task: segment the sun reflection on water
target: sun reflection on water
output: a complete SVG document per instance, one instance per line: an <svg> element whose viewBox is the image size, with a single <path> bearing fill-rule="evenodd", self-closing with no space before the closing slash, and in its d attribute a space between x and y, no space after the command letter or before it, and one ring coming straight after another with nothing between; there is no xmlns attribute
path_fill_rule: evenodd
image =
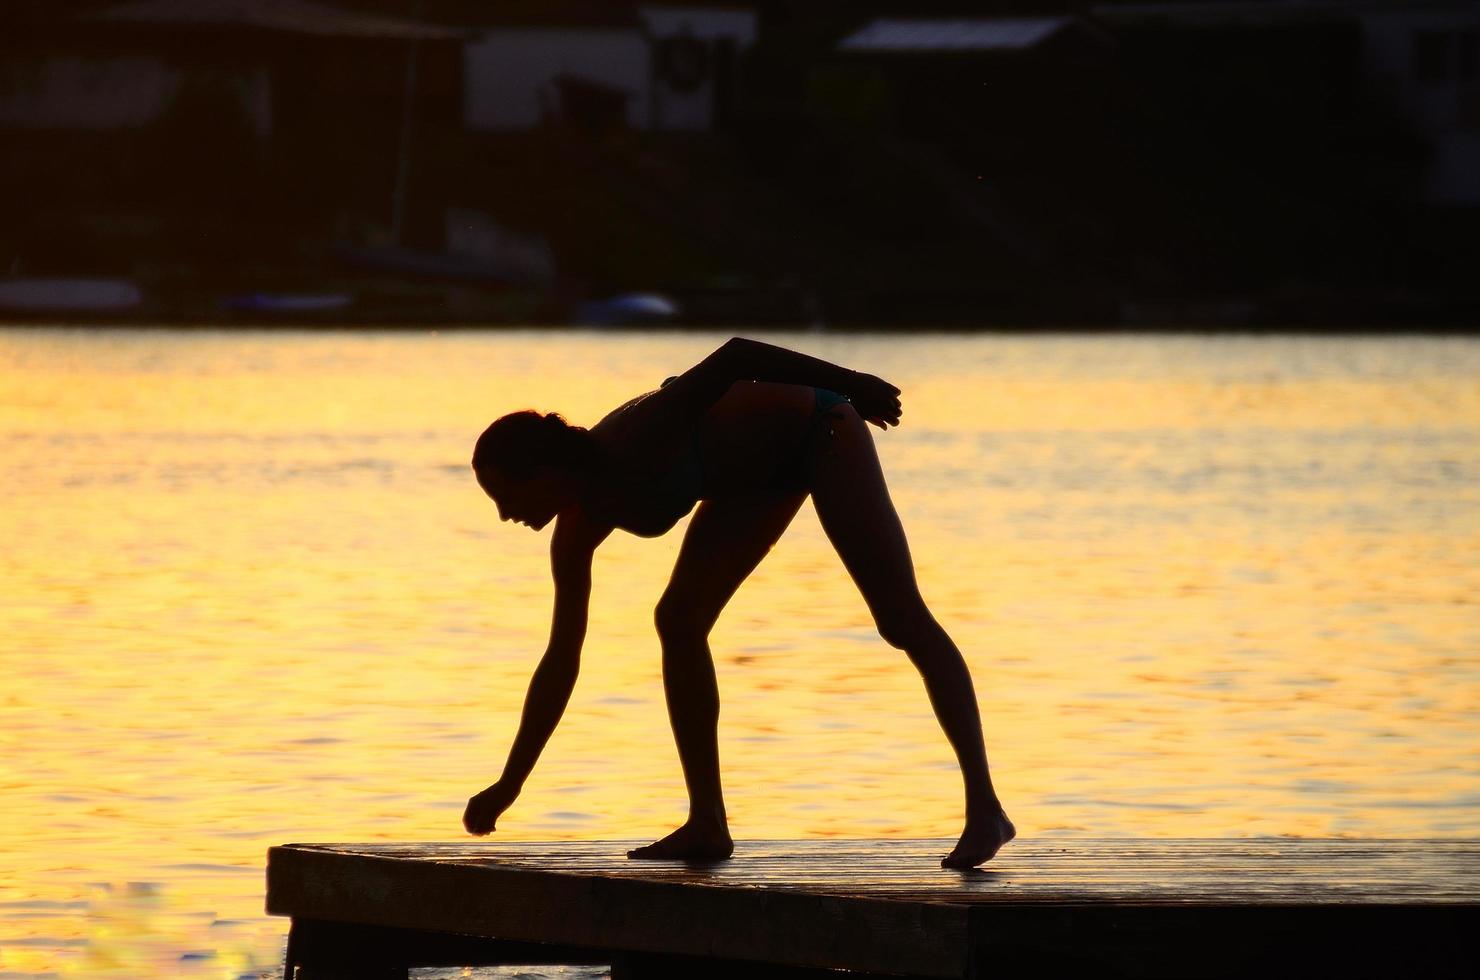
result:
<svg viewBox="0 0 1480 980"><path fill-rule="evenodd" d="M287 840L433 840L457 837L463 800L497 775L549 623L548 539L500 523L466 471L472 440L491 417L514 408L558 409L580 424L697 360L724 337L522 333L417 335L18 330L0 334L0 437L8 470L0 742L0 970L10 974L250 976L274 968L283 926L260 913L264 849ZM1473 751L1480 728L1480 342L1435 338L849 337L806 335L776 340L890 378L905 390L905 426L877 438L915 556L924 593L973 666L997 783L1022 834L1455 836L1474 833L1480 787ZM712 638L724 701L721 747L734 832L740 837L947 836L959 829L960 787L950 754L910 665L876 638L863 606L808 509L727 610ZM664 711L651 609L677 553L679 533L654 541L616 535L597 557L590 639L568 716L500 834L516 839L647 837L668 829L684 811L683 787Z"/></svg>

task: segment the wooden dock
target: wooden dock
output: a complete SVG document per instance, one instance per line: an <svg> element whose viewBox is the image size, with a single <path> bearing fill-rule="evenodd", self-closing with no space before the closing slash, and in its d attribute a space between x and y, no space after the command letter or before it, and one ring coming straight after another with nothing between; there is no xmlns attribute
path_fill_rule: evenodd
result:
<svg viewBox="0 0 1480 980"><path fill-rule="evenodd" d="M1284 838L1165 840L1053 838L1012 842L985 870L955 873L937 866L950 841L754 841L738 843L734 860L710 865L628 861L624 853L639 842L380 844L290 844L269 850L266 910L293 918L285 975L301 979L406 977L410 966L563 963L612 963L613 977L822 978L835 969L882 976L985 978L1062 972L1132 977L1350 976L1474 976L1474 937L1480 934L1480 841L1326 840Z"/></svg>

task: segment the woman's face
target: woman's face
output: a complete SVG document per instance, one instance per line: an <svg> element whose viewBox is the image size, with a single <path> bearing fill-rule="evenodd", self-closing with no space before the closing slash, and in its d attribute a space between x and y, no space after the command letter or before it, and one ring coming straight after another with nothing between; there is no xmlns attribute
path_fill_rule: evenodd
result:
<svg viewBox="0 0 1480 980"><path fill-rule="evenodd" d="M539 467L530 478L523 480L512 480L493 467L481 474L480 483L498 508L501 520L525 524L536 531L542 529L575 497L566 473L547 467Z"/></svg>

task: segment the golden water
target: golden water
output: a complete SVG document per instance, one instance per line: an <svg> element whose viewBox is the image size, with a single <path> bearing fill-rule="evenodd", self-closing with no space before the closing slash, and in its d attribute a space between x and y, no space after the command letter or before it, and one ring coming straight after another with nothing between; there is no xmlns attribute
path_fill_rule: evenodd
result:
<svg viewBox="0 0 1480 980"><path fill-rule="evenodd" d="M261 915L264 849L289 840L455 839L464 799L497 776L549 624L547 537L501 523L466 469L472 440L492 416L520 407L560 410L580 424L696 361L723 335L85 331L0 331L0 434L5 476L0 587L0 976L249 977L274 970L285 924ZM930 604L965 652L977 681L997 785L1022 834L1473 836L1480 786L1480 341L1457 338L810 336L775 340L891 379L904 390L904 427L876 437ZM807 510L731 605L712 638L724 701L721 746L734 833L740 837L947 836L959 829L960 788L951 757L909 663L876 638L862 603ZM581 679L563 725L499 834L512 839L654 837L682 817L685 796L664 712L651 609L675 556L682 526L659 541L615 535L597 556L591 626Z"/></svg>

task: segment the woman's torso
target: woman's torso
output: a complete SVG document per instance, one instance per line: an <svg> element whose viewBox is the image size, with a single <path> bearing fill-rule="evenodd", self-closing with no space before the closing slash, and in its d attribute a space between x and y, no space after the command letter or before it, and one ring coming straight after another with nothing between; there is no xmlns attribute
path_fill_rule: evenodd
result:
<svg viewBox="0 0 1480 980"><path fill-rule="evenodd" d="M589 430L602 449L607 464L589 488L582 506L601 520L644 537L665 533L700 500L768 489L800 489L800 461L815 417L816 399L812 387L762 382L738 382L696 420L672 400L663 398L660 390L640 395L610 413Z"/></svg>

